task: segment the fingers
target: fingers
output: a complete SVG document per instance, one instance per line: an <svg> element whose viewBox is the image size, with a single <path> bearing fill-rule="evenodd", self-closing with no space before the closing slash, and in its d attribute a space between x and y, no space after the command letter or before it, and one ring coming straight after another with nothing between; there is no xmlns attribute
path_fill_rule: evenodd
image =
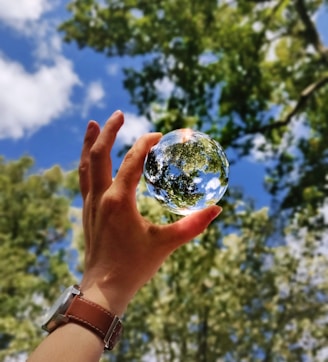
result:
<svg viewBox="0 0 328 362"><path fill-rule="evenodd" d="M102 131L97 138L90 151L90 185L91 191L95 194L101 194L112 184L112 165L110 156L110 152L113 146L117 133L123 124L124 122L124 117L122 111L116 111L107 121Z"/></svg>
<svg viewBox="0 0 328 362"><path fill-rule="evenodd" d="M145 158L150 149L158 142L162 135L161 133L150 133L141 137L128 152L125 157L123 161L115 179L115 185L122 190L125 194L130 195L132 194L135 195L136 189L143 171L143 167Z"/></svg>
<svg viewBox="0 0 328 362"><path fill-rule="evenodd" d="M200 234L205 231L209 224L221 213L222 209L221 207L214 205L203 210L195 212L181 219L170 225L163 226L161 231L163 236L162 235L161 239L165 238L164 242L171 252L173 251L185 243L191 240Z"/></svg>
<svg viewBox="0 0 328 362"><path fill-rule="evenodd" d="M99 125L94 121L90 121L87 128L84 140L79 167L79 178L80 188L83 199L85 199L89 191L90 185L90 176L89 172L90 162L90 151L100 132Z"/></svg>

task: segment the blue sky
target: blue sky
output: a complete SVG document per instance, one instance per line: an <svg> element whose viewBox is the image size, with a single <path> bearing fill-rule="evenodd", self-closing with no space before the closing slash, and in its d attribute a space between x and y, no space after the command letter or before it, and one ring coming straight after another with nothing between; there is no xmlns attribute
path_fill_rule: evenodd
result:
<svg viewBox="0 0 328 362"><path fill-rule="evenodd" d="M18 1L11 2L0 0L0 82L2 90L0 97L1 118L0 123L0 153L8 159L15 159L27 153L35 158L37 168L45 168L57 163L66 168L72 168L78 160L85 128L89 119L94 119L103 124L107 117L116 109L120 109L126 113L127 125L119 137L120 144L127 142L149 130L149 125L143 117L136 118L134 110L129 104L128 94L122 89L122 74L119 67L127 60L110 60L101 54L97 54L90 50L79 51L74 44L68 45L62 42L61 36L55 28L67 15L64 1L36 0L32 2L27 0L20 0L21 6L17 5Z"/></svg>
<svg viewBox="0 0 328 362"><path fill-rule="evenodd" d="M114 154L122 145L151 130L150 125L145 118L136 115L136 109L129 104L129 95L123 88L122 66L130 64L136 60L108 58L89 49L79 50L76 45L63 43L62 36L56 29L57 25L69 16L65 9L66 1L60 0L0 0L0 112L0 154L8 160L13 160L27 154L35 158L35 173L57 163L67 170L77 166L85 129L89 119L96 119L102 126L110 114L117 109L121 109L125 114L126 123L119 135ZM263 164L249 159L231 168L230 184L242 186L248 194L256 198L258 207L266 204L268 200L262 185L263 175ZM326 16L319 15L320 27L327 44L328 31L325 22Z"/></svg>

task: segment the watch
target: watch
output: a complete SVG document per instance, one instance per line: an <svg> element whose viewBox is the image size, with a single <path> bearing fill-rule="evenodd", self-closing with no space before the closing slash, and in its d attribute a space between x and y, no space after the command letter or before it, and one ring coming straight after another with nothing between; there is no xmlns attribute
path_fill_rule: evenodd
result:
<svg viewBox="0 0 328 362"><path fill-rule="evenodd" d="M45 315L42 325L43 329L50 333L60 326L70 322L76 323L90 330L100 337L104 342L105 349L112 350L119 340L123 330L122 322L119 317L111 313L99 305L91 301L84 298L79 286L74 285L67 288Z"/></svg>

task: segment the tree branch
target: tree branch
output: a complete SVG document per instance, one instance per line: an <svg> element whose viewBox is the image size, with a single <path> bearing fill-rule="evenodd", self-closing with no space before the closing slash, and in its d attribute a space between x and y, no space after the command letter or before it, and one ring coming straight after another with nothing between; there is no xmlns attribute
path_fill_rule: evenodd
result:
<svg viewBox="0 0 328 362"><path fill-rule="evenodd" d="M321 55L325 61L326 62L328 62L328 48L325 47L321 41L320 36L317 30L308 13L305 5L304 0L295 0L295 4L296 10L298 13L302 22L305 27L306 32L306 36L309 41Z"/></svg>
<svg viewBox="0 0 328 362"><path fill-rule="evenodd" d="M322 78L308 86L302 91L298 100L295 106L287 115L285 119L260 127L252 129L250 133L255 133L259 132L263 133L286 125L291 122L292 118L298 114L300 110L304 107L309 98L317 91L321 88L328 83L328 72Z"/></svg>

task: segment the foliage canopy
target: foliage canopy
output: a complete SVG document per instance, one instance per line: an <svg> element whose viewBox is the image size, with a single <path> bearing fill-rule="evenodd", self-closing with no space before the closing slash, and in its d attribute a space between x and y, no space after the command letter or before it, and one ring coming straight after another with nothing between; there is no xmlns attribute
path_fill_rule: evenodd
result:
<svg viewBox="0 0 328 362"><path fill-rule="evenodd" d="M327 195L326 184L327 154L326 148L327 130L328 52L313 21L314 16L325 4L323 0L227 1L205 0L160 1L152 2L141 0L117 1L76 0L68 5L73 17L61 26L67 40L76 42L81 47L87 46L111 56L142 56L143 62L140 70L133 65L125 70L125 87L130 92L132 103L155 124L157 129L164 132L188 126L204 130L218 139L224 148L233 148L239 156L249 154L253 150L264 151L263 157L271 156L266 184L269 191L279 199L284 209L302 210L312 204L314 209L307 211L312 217ZM170 84L170 92L162 92L164 84Z"/></svg>
<svg viewBox="0 0 328 362"><path fill-rule="evenodd" d="M70 259L73 255L69 247L70 243L66 236L71 227L69 217L70 201L75 192L73 185L76 185L74 173L65 175L57 165L41 174L32 174L33 159L27 157L23 157L17 161L8 162L0 158L0 261L0 360L7 356L14 355L32 350L41 339L40 316L44 307L53 301L61 287L71 283L74 279L69 269Z"/></svg>

